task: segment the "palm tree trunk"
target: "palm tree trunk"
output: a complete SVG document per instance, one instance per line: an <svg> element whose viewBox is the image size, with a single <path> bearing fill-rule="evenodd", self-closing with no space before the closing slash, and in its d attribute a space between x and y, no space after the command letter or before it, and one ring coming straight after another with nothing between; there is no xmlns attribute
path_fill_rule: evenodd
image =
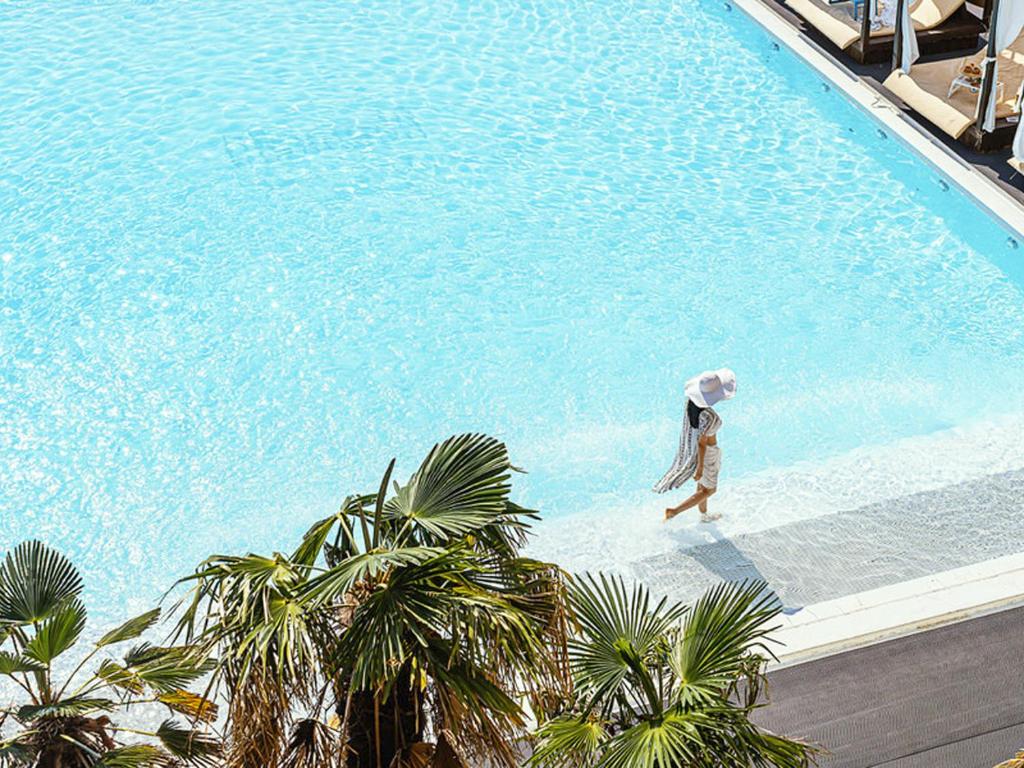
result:
<svg viewBox="0 0 1024 768"><path fill-rule="evenodd" d="M351 701L348 725L348 740L349 754L346 762L347 768L389 768L397 755L401 754L404 749L422 740L424 729L424 720L421 699L413 688L410 672L406 667L399 675L390 695L386 698L371 692L353 692Z"/></svg>

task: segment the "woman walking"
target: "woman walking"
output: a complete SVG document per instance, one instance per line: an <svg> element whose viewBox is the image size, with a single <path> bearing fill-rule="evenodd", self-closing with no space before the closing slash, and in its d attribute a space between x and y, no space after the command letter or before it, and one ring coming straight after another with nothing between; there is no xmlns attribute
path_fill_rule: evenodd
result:
<svg viewBox="0 0 1024 768"><path fill-rule="evenodd" d="M731 399L736 393L736 376L728 367L714 371L707 371L687 381L685 387L687 402L678 451L670 469L654 487L654 492L661 493L678 488L691 478L697 481L696 492L677 506L665 509L665 519L669 520L681 512L696 506L700 509L702 523L719 519L707 513L707 499L716 492L721 462L721 449L718 445L717 434L722 424L721 417L710 407L721 401Z"/></svg>

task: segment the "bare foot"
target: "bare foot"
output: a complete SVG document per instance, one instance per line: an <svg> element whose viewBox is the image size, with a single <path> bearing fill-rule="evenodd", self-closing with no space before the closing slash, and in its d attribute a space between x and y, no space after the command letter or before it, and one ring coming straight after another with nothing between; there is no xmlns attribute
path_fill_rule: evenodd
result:
<svg viewBox="0 0 1024 768"><path fill-rule="evenodd" d="M666 508L665 513L665 522L673 518L680 513L677 508Z"/></svg>

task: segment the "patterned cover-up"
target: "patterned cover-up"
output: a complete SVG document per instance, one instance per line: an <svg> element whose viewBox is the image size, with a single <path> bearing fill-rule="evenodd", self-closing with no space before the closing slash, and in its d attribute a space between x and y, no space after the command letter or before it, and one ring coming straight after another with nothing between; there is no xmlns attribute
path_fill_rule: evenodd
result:
<svg viewBox="0 0 1024 768"><path fill-rule="evenodd" d="M696 429L691 426L689 419L684 412L683 424L678 450L672 466L659 482L652 489L659 494L677 488L693 477L696 471L698 442L700 435L715 435L722 424L722 420L713 409L708 408L701 411Z"/></svg>

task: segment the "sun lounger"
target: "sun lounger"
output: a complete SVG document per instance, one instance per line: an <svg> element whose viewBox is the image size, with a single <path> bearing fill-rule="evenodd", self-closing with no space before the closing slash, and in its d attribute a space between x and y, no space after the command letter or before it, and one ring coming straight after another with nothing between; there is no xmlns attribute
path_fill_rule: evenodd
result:
<svg viewBox="0 0 1024 768"><path fill-rule="evenodd" d="M847 7L830 5L822 0L786 0L786 5L800 15L809 24L814 27L838 47L845 50L859 39L861 34L861 21L854 20ZM918 0L911 5L911 16L916 30L921 31L933 29L947 20L964 4L964 0ZM895 33L893 27L882 27L871 31L871 37L880 37L891 36Z"/></svg>
<svg viewBox="0 0 1024 768"><path fill-rule="evenodd" d="M893 72L883 85L912 109L951 137L958 138L976 122L978 94L966 88L959 88L949 96L951 84L965 62L963 58L914 65L908 74L898 70ZM998 78L1002 86L996 89L996 118L1001 120L1019 113L1016 107L1017 94L1024 77L1024 35L999 55ZM981 66L985 53L984 49L965 60Z"/></svg>

